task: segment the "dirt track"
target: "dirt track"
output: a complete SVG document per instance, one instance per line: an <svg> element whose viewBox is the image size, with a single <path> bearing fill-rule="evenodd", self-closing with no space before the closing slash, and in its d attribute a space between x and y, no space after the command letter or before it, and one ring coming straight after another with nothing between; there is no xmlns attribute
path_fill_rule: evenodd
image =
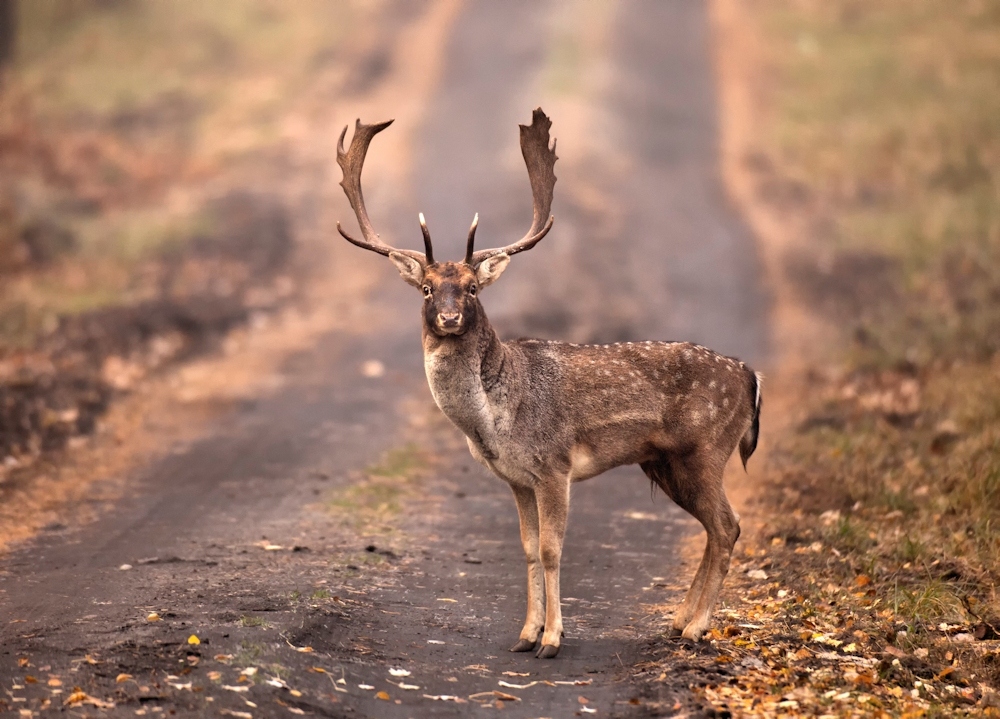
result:
<svg viewBox="0 0 1000 719"><path fill-rule="evenodd" d="M622 469L575 488L563 573L567 635L559 659L547 662L507 651L523 620L524 568L510 492L468 458L453 430L434 418L422 373L416 294L384 267L384 282L357 316L364 333L332 333L284 366L285 389L223 416L209 436L136 473L126 497L85 528L54 528L4 559L0 581L0 668L7 709L38 709L44 696L57 708L77 685L90 696L117 703L112 711L81 703L72 712L286 715L291 712L332 716L467 716L480 703L498 707L494 689L521 700L498 700L511 716L568 716L593 708L602 716L668 714L690 706L685 688L666 682L659 697L640 697L628 678L665 623L642 606L677 602L694 568L682 565L674 547L697 528L661 495L651 504L648 484L636 467ZM468 3L450 26L441 77L424 104L428 111L411 137L412 166L405 181L378 186L384 156L368 170L373 220L392 241L416 246L416 209L425 211L442 256L456 256L473 213L480 212L480 244L501 244L521 235L531 220L526 178L518 157L516 125L538 104L552 114L560 155L553 235L517 261L483 303L502 331L578 340L691 339L754 362L762 361L767 333L752 241L725 206L716 174L714 109L705 12L700 2L623 2L607 22L580 20L571 32L599 35L600 63L560 66L565 18L585 15L577 5ZM422 465L402 485L391 533L353 531L364 512L345 510L345 488L392 448L403 453L413 440L423 443ZM365 378L358 369L369 359L383 363L384 375ZM336 254L343 262L378 263L358 250ZM503 687L543 680L568 684ZM408 669L410 676L392 677L389 667ZM466 704L424 696L460 696Z"/></svg>

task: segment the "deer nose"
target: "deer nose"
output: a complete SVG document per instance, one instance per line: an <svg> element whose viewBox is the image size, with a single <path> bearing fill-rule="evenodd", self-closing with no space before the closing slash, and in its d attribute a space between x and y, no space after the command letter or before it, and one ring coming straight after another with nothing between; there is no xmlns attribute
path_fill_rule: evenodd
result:
<svg viewBox="0 0 1000 719"><path fill-rule="evenodd" d="M442 312L438 314L439 322L445 326L454 326L460 323L462 316L460 312Z"/></svg>

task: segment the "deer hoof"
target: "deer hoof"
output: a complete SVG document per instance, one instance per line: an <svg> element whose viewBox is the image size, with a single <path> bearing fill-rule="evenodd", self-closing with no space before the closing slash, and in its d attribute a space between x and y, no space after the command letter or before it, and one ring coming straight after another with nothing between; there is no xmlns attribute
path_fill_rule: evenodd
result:
<svg viewBox="0 0 1000 719"><path fill-rule="evenodd" d="M702 627L695 625L693 621L682 632L681 637L686 640L696 643L700 641L705 631Z"/></svg>
<svg viewBox="0 0 1000 719"><path fill-rule="evenodd" d="M550 659L556 657L559 652L560 648L559 646L547 645L543 645L539 650L536 655L537 658Z"/></svg>
<svg viewBox="0 0 1000 719"><path fill-rule="evenodd" d="M509 649L510 652L525 652L532 651L535 647L537 642L524 639L520 639L516 644Z"/></svg>

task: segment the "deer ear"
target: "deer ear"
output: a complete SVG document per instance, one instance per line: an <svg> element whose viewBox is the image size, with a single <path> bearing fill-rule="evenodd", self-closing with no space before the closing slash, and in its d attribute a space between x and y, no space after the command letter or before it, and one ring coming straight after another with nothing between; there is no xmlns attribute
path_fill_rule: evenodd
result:
<svg viewBox="0 0 1000 719"><path fill-rule="evenodd" d="M509 264L510 258L507 254L501 253L487 259L480 263L476 270L477 277L480 287L485 287L496 281L501 275Z"/></svg>
<svg viewBox="0 0 1000 719"><path fill-rule="evenodd" d="M390 252L388 256L391 261L395 264L403 280L412 285L419 288L422 284L424 279L424 268L418 261L411 257L397 252Z"/></svg>

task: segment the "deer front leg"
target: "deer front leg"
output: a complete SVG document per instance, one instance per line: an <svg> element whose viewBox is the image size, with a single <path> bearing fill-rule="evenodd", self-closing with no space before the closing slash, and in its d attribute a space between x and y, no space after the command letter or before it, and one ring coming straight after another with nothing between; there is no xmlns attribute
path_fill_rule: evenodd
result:
<svg viewBox="0 0 1000 719"><path fill-rule="evenodd" d="M526 558L528 579L527 588L527 614L518 642L509 650L513 652L523 652L533 650L544 623L544 581L539 552L539 527L538 508L534 490L521 486L511 485L517 507L520 525L520 535Z"/></svg>
<svg viewBox="0 0 1000 719"><path fill-rule="evenodd" d="M546 595L544 632L542 638L542 645L537 654L538 658L553 658L558 654L563 630L560 593L560 571L561 555L568 516L569 500L569 485L568 478L561 478L540 482L535 489L538 510L540 557L544 573L544 580Z"/></svg>

